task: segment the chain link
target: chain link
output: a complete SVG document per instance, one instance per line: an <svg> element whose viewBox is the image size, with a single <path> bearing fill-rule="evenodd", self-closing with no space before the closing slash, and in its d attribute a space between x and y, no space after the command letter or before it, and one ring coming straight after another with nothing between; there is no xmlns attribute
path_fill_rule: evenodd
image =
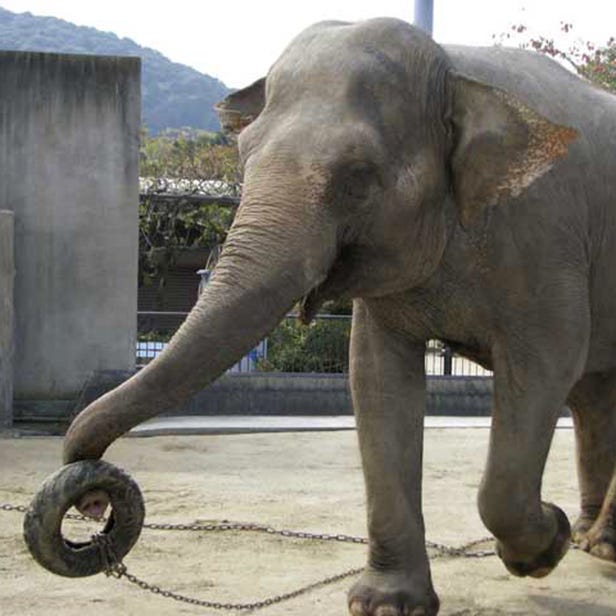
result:
<svg viewBox="0 0 616 616"><path fill-rule="evenodd" d="M14 505L6 503L0 503L0 511L12 511L22 513L27 513L28 507L21 505ZM68 519L78 520L86 522L99 521L84 515L78 514L73 514L67 513L64 517ZM101 522L106 521L105 519L101 518L100 520Z"/></svg>
<svg viewBox="0 0 616 616"><path fill-rule="evenodd" d="M130 573L124 563L117 559L107 535L99 533L92 536L92 542L99 547L106 576L118 579L124 578L130 583L153 594L195 606L224 611L254 611L292 599L363 572L363 567L353 568L306 585L295 590L250 603L228 603L204 600L190 597L165 589L145 581ZM314 533L284 529L277 529L271 526L252 523L223 522L202 524L198 523L191 524L173 523L144 523L143 528L159 531L234 532L256 532L296 539L318 541L331 541L356 544L368 544L368 538L343 534ZM459 547L453 547L429 541L425 545L436 552L432 557L453 557L482 558L495 555L495 550L471 550L476 546L492 540L491 536L472 541ZM29 510L26 506L0 503L0 511L10 511L25 513ZM92 518L75 514L65 514L67 518L82 521L93 522Z"/></svg>
<svg viewBox="0 0 616 616"><path fill-rule="evenodd" d="M143 528L152 530L218 532L233 531L240 532L245 531L263 533L290 538L325 541L333 541L358 544L367 544L368 540L363 537L340 534L314 533L284 529L276 529L270 526L252 523L236 523L227 521L223 521L218 523L201 524L197 523L188 525L187 524L157 523L144 523Z"/></svg>
<svg viewBox="0 0 616 616"><path fill-rule="evenodd" d="M323 579L290 592L272 596L266 599L249 603L224 603L193 598L170 591L144 581L135 576L127 571L125 565L120 565L121 570L116 576L114 571L109 574L119 577L124 577L131 583L143 589L166 598L193 605L217 610L234 611L254 611L292 599L320 588L360 573L364 568L355 568Z"/></svg>
<svg viewBox="0 0 616 616"><path fill-rule="evenodd" d="M15 505L0 503L0 510L5 511L12 511L26 514L28 510L29 509L25 506L19 505Z"/></svg>

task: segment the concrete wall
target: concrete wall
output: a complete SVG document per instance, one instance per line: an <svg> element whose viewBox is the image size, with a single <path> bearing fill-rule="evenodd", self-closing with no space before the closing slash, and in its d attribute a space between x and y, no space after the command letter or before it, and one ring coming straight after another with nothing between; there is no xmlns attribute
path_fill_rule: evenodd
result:
<svg viewBox="0 0 616 616"><path fill-rule="evenodd" d="M207 387L175 414L188 415L340 415L353 413L348 377L342 374L306 374L252 373L251 374L225 375ZM435 415L490 416L492 402L492 379L484 377L427 377L427 413Z"/></svg>
<svg viewBox="0 0 616 616"><path fill-rule="evenodd" d="M169 415L338 415L353 414L347 374L265 373L254 372L247 374L226 374L208 386L182 407ZM427 376L427 414L447 416L490 416L492 409L493 387L493 377ZM73 408L74 414L131 376L130 372L105 372L92 375ZM49 406L45 415L39 413L25 413L19 418L24 421L43 419L50 421L61 421L67 419L61 408ZM561 414L565 417L570 412L564 407Z"/></svg>
<svg viewBox="0 0 616 616"><path fill-rule="evenodd" d="M138 243L138 150L140 123L140 61L136 58L125 58L0 51L0 208L15 212L15 337L14 386L16 399L74 399L92 370L131 369L134 364Z"/></svg>
<svg viewBox="0 0 616 616"><path fill-rule="evenodd" d="M347 374L316 374L260 373L255 372L248 374L227 374L208 386L182 407L169 415L344 415L353 413ZM492 405L492 379L488 377L428 377L427 413L431 415L474 416L485 416L490 414ZM25 406L18 411L16 418L19 422L66 422L71 416L108 391L112 389L131 376L132 372L108 371L93 374L82 391L80 396L71 407L58 404L34 405Z"/></svg>
<svg viewBox="0 0 616 616"><path fill-rule="evenodd" d="M13 342L14 324L13 300L14 282L14 213L9 211L0 210L0 431L10 426L12 422L13 390L13 354L14 346Z"/></svg>

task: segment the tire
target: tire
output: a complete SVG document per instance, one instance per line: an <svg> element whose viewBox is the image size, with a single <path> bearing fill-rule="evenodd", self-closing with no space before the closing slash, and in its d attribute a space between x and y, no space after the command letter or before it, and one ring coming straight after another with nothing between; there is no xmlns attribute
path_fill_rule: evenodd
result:
<svg viewBox="0 0 616 616"><path fill-rule="evenodd" d="M68 577L81 577L90 576L106 570L108 565L118 564L134 545L140 534L145 514L143 499L137 483L122 470L102 460L84 460L64 466L46 480L32 501L24 520L24 539L32 555L43 567L56 574ZM110 497L112 512L102 533L105 544L111 548L112 558L106 558L97 542L74 543L64 538L61 532L62 520L68 509L86 493L95 489L104 490Z"/></svg>

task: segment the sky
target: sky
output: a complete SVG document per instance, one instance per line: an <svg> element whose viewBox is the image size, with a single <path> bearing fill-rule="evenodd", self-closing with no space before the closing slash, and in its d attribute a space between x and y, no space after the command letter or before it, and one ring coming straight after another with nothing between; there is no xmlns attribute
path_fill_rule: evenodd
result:
<svg viewBox="0 0 616 616"><path fill-rule="evenodd" d="M173 61L185 64L219 79L231 87L242 87L263 76L293 37L311 23L326 19L358 20L381 16L397 17L412 22L414 15L414 0L260 0L176 0L161 2L146 0L0 0L0 7L19 13L23 12L60 18L78 25L88 26L129 38L141 45L155 49ZM434 37L437 42L476 45L492 44L492 35L509 31L512 25L522 23L531 27L533 32L549 36L559 36L559 25L562 20L574 24L573 34L564 42L578 38L604 45L616 32L616 1L608 0L434 0Z"/></svg>

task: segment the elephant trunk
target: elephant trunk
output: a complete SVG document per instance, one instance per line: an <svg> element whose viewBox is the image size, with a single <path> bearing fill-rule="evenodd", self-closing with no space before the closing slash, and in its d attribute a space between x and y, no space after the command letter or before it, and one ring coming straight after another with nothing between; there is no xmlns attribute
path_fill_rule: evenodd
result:
<svg viewBox="0 0 616 616"><path fill-rule="evenodd" d="M148 365L128 380L92 403L77 416L67 431L64 443L64 459L66 464L81 459L99 459L114 440L144 420L179 406L235 363L276 326L292 306L325 278L335 258L335 233L333 226L320 219L321 208L293 206L293 216L288 215L289 203L280 197L264 199L247 196L242 202L219 261L209 283L185 321L164 350ZM245 195L249 194L247 181Z"/></svg>

